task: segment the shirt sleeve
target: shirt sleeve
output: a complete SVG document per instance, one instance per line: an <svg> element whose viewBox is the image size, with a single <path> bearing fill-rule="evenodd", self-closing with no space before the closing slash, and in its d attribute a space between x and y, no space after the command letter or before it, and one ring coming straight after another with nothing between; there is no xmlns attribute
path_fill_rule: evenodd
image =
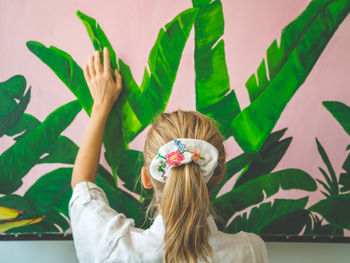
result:
<svg viewBox="0 0 350 263"><path fill-rule="evenodd" d="M72 196L69 202L69 214L71 222L72 232L75 248L79 262L102 262L109 257L113 246L118 239L126 235L131 227L134 227L134 220L125 217L125 215L117 212L109 206L108 200L103 190L94 183L86 181L76 184L73 190Z"/></svg>
<svg viewBox="0 0 350 263"><path fill-rule="evenodd" d="M268 263L267 248L265 243L261 237L253 233L245 233L248 241L250 250L252 255L252 262L255 263Z"/></svg>

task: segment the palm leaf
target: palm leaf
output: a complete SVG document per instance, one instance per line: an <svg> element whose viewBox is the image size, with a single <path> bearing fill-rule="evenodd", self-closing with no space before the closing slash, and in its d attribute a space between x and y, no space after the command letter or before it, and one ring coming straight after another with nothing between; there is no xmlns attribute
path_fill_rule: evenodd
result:
<svg viewBox="0 0 350 263"><path fill-rule="evenodd" d="M0 178L1 182L0 189L0 193L8 194L18 189L22 184L22 178L32 167L38 163L40 158L56 141L61 132L67 128L81 109L80 105L77 101L73 101L62 106L50 114L48 116L43 122L28 134L0 155L0 165L1 171Z"/></svg>
<svg viewBox="0 0 350 263"><path fill-rule="evenodd" d="M26 226L28 225L37 223L43 220L43 217L38 217L40 218L24 219L14 220L10 222L0 222L0 233L6 232L7 231L13 228L21 227Z"/></svg>
<svg viewBox="0 0 350 263"><path fill-rule="evenodd" d="M281 216L280 216L267 226L266 226L261 230L260 234L265 235L300 235L305 226L311 223L310 212L305 209L297 209L292 212ZM305 231L304 233L303 235L305 235Z"/></svg>
<svg viewBox="0 0 350 263"><path fill-rule="evenodd" d="M233 119L232 126L233 136L240 146L245 151L258 151L277 122L287 104L295 93L305 80L330 39L338 27L349 13L350 7L350 0L313 0L307 7L304 12L285 28L282 30L280 45L279 47L276 40L271 44L267 51L267 62L269 77L266 73L265 63L264 59L257 70L258 76L252 75L246 84L249 94L252 103L242 111Z"/></svg>
<svg viewBox="0 0 350 263"><path fill-rule="evenodd" d="M16 75L3 82L0 82L0 91L4 92L6 94L10 97L15 98L19 100L21 100L23 97L24 92L26 88L26 81L23 75Z"/></svg>
<svg viewBox="0 0 350 263"><path fill-rule="evenodd" d="M335 195L339 193L339 189L338 182L335 172L329 159L323 147L316 137L316 139L317 147L318 151L321 156L322 159L326 165L327 168L330 175L329 182L329 187L330 185L333 190ZM323 173L323 174L327 180L326 173ZM322 171L320 167L321 173Z"/></svg>
<svg viewBox="0 0 350 263"><path fill-rule="evenodd" d="M26 86L26 81L24 77L20 75L16 75L5 81L0 83L0 99L1 103L0 108L0 137L5 134L15 126L20 119L24 112L29 102L30 98L30 87L25 95L24 93ZM19 100L18 104L15 99Z"/></svg>
<svg viewBox="0 0 350 263"><path fill-rule="evenodd" d="M334 195L320 201L314 205L307 209L310 211L316 212L323 216L329 223L335 226L343 228L350 229L350 210L348 209L350 206L350 193L348 194Z"/></svg>
<svg viewBox="0 0 350 263"><path fill-rule="evenodd" d="M153 190L148 189L144 189L141 183L141 171L143 164L144 166L144 161L142 152L128 149L125 153L118 169L118 175L121 180L124 181L124 187L133 192L140 194L142 198L146 198L147 200L151 200L153 196Z"/></svg>
<svg viewBox="0 0 350 263"><path fill-rule="evenodd" d="M39 159L38 163L58 163L69 164L73 165L75 161L76 156L78 152L79 148L73 141L68 138L64 136L59 136L56 142L48 148L46 154ZM97 173L103 177L112 185L116 185L115 179L113 177L102 165L99 165Z"/></svg>
<svg viewBox="0 0 350 263"><path fill-rule="evenodd" d="M327 184L322 181L318 179L315 180L319 183L320 183L329 194L327 194L323 192L322 192L326 197L331 195L332 193L332 191Z"/></svg>
<svg viewBox="0 0 350 263"><path fill-rule="evenodd" d="M268 150L271 146L272 147L276 144L278 144L279 140L283 137L287 129L288 128L285 128L274 132L270 134L269 135L265 141L261 148L261 152L262 151Z"/></svg>
<svg viewBox="0 0 350 263"><path fill-rule="evenodd" d="M318 168L322 174L326 181L330 189L333 189L332 182L330 176L328 176L328 175L324 169L320 167L318 167Z"/></svg>
<svg viewBox="0 0 350 263"><path fill-rule="evenodd" d="M36 210L38 214L46 215L50 212L55 211L55 214L62 213L68 217L68 203L72 195L71 180L72 168L59 168L40 177L26 192L23 197L31 202L35 204ZM61 227L66 230L62 225ZM52 212L51 216L54 214Z"/></svg>
<svg viewBox="0 0 350 263"><path fill-rule="evenodd" d="M62 217L58 220L52 221L52 217L47 218L46 216L39 213L36 209L35 203L28 200L21 196L15 195L7 195L0 198L0 205L8 207L13 209L17 209L23 211L21 219L26 220L31 220L39 217L43 219L35 224L25 225L20 228L11 228L10 230L6 230L7 233L22 233L45 232L58 232L58 230L54 224L59 222L60 225L63 220L69 228L68 222Z"/></svg>
<svg viewBox="0 0 350 263"><path fill-rule="evenodd" d="M61 213L68 217L68 205L72 194L71 183L72 168L58 168L40 177L27 191L24 195L24 198L35 205L37 213L45 215L50 222L56 222L64 231L70 226L65 222L58 223L57 219L62 216L59 214ZM113 182L110 181L100 174L100 168L96 176L96 184L102 188L106 194L111 207L117 211L124 214L128 217L134 218L137 224L140 225L142 220L141 212L139 203L135 198L123 191L115 187ZM108 178L112 178L110 174Z"/></svg>
<svg viewBox="0 0 350 263"><path fill-rule="evenodd" d="M47 47L40 43L35 41L28 41L26 44L29 50L52 69L54 72L60 79L73 93L78 99L82 106L89 115L92 109L93 101L84 77L83 71L79 66L73 59L69 54L53 46Z"/></svg>
<svg viewBox="0 0 350 263"><path fill-rule="evenodd" d="M127 143L134 139L137 134L148 125L152 118L164 110L170 95L183 49L195 19L197 11L196 9L189 9L182 12L164 27L166 28L159 31L157 39L150 53L149 60L150 75L145 67L144 77L140 88L132 77L129 67L119 58L119 69L123 77L126 96L121 95L121 99L124 103L120 106L122 111L123 131ZM77 15L83 22L88 32L95 49L101 51L103 47L107 47L111 54L112 68L117 70L116 57L115 52L102 29L96 20L79 11L78 10ZM151 103L147 100L148 106L143 102L142 97L152 99L153 104L158 104L161 110L157 108L151 107ZM142 106L137 103L137 99L141 100Z"/></svg>
<svg viewBox="0 0 350 263"><path fill-rule="evenodd" d="M7 133L10 130L15 126L20 119L28 105L30 98L30 87L27 92L24 96L22 100L18 103L14 109L9 112L5 114L0 116L0 137Z"/></svg>
<svg viewBox="0 0 350 263"><path fill-rule="evenodd" d="M134 128L129 125L124 127L130 127L130 132L124 130L128 142L134 139L136 135L140 132L152 122L153 122L157 115L164 111L168 102L176 76L178 68L184 47L198 12L198 9L193 8L184 11L175 17L172 21L165 25L165 30L161 29L158 34L156 41L150 53L148 61L149 71L145 68L142 82L140 86L137 85L128 66L120 59L118 61L121 73L124 78L125 89L130 106L135 113L139 121L141 126ZM127 116L123 119L123 123L130 124L135 123L132 116ZM129 105L125 104L124 110Z"/></svg>
<svg viewBox="0 0 350 263"><path fill-rule="evenodd" d="M321 219L316 215L310 213L311 218L313 222L313 225L311 221L311 219L307 224L304 232L304 236L312 235L312 236L316 235L331 236L337 235L338 236L344 236L344 232L343 228L336 227L330 224L322 224L323 219Z"/></svg>
<svg viewBox="0 0 350 263"><path fill-rule="evenodd" d="M350 107L346 105L343 103L335 101L323 101L322 103L326 108L334 117L339 123L343 128L348 135L350 135Z"/></svg>
<svg viewBox="0 0 350 263"><path fill-rule="evenodd" d="M245 183L255 178L264 174L271 173L272 171L278 164L283 157L287 150L292 140L291 136L280 141L276 141L271 144L271 140L267 139L266 142L271 146L265 146L265 142L259 152L260 158L253 161L246 170L242 172L242 173L237 179L235 186L236 187Z"/></svg>
<svg viewBox="0 0 350 263"><path fill-rule="evenodd" d="M118 103L112 109L108 120L105 129L104 137L103 139L106 150L105 155L106 160L112 168L112 171L115 176L116 169L118 165L118 159L120 159L122 152L128 147L122 129L121 121L120 116L120 106L119 109L116 106L121 104L119 103L126 100L124 92L120 96ZM116 55L108 39L105 34L96 20L90 17L78 10L76 13L79 18L83 22L92 41L94 48L99 51L103 59L103 47L107 47L109 51L113 78L114 76L114 70L118 68L116 61ZM124 112L130 114L134 114L129 108ZM134 118L134 127L138 125L135 121L138 118Z"/></svg>
<svg viewBox="0 0 350 263"><path fill-rule="evenodd" d="M350 155L349 153L346 159L343 164L342 168L346 171L345 173L341 173L339 177L339 184L342 185L341 192L346 192L350 190Z"/></svg>
<svg viewBox="0 0 350 263"><path fill-rule="evenodd" d="M55 143L49 146L44 155L42 155L38 161L38 163L57 163L74 164L74 163L79 147L71 140L68 137L60 135ZM23 114L20 120L7 134L9 136L13 136L21 134L13 138L18 141L39 125L42 123L33 116L29 114Z"/></svg>
<svg viewBox="0 0 350 263"><path fill-rule="evenodd" d="M212 192L212 197L215 198L220 191L229 180L238 172L249 165L252 161L258 158L261 158L259 154L255 152L246 152L232 159L225 164L226 168L225 174L222 180L215 188Z"/></svg>
<svg viewBox="0 0 350 263"><path fill-rule="evenodd" d="M0 116L0 137L7 133L10 130L15 126L20 119L24 112L29 102L30 98L30 94L31 88L29 88L25 95L15 107L10 111L5 114Z"/></svg>
<svg viewBox="0 0 350 263"><path fill-rule="evenodd" d="M53 163L74 164L76 156L78 152L79 148L73 141L68 138L64 136L59 136L54 144L53 144L47 149L46 154L40 157L37 163ZM98 173L103 177L112 185L116 185L115 179L113 177L102 165L98 165Z"/></svg>
<svg viewBox="0 0 350 263"><path fill-rule="evenodd" d="M134 82L129 68L119 59L120 71L123 77L123 82L124 91L113 108L107 122L104 137L104 143L106 150L105 156L114 173L129 142L151 122L155 116L164 110L170 95L173 82L174 82L182 52L195 18L197 10L193 9L189 9L181 13L165 26L165 30L161 28L156 42L149 56L150 76L145 69L144 79L140 88L135 89L131 89ZM54 47L47 48L38 42L27 42L28 48L53 70L56 74L71 90L79 100L86 111L90 113L92 105L92 99L87 86L81 69L68 54ZM96 21L78 11L79 18L82 19L96 48L99 50L104 46L109 47L111 53L114 54L110 45L101 28L96 25Z"/></svg>
<svg viewBox="0 0 350 263"><path fill-rule="evenodd" d="M75 160L79 147L71 140L67 137L63 136L59 136L54 144L50 146L46 153L48 155L40 157L39 163L55 163L74 164Z"/></svg>
<svg viewBox="0 0 350 263"><path fill-rule="evenodd" d="M117 59L116 54L111 45L107 37L100 26L95 19L92 18L78 10L76 14L83 23L84 24L87 31L95 49L99 51L103 58L103 48L107 47L110 55L110 59L111 65L113 69L117 69ZM101 60L103 63L103 59ZM114 73L112 70L112 74Z"/></svg>
<svg viewBox="0 0 350 263"><path fill-rule="evenodd" d="M308 200L308 196L300 199L295 200L289 199L275 199L273 204L273 206L271 202L261 204L257 207L252 208L248 217L247 213L244 213L243 215L235 217L231 224L224 230L231 233L236 233L240 231L252 232L258 234L262 232L264 228L268 228L275 221L282 217L304 208ZM288 224L293 224L292 222Z"/></svg>
<svg viewBox="0 0 350 263"><path fill-rule="evenodd" d="M216 208L227 221L235 212L240 211L248 207L261 202L266 198L270 197L278 192L280 188L285 190L296 189L307 191L316 191L317 186L314 180L310 175L303 171L298 169L287 169L260 176L238 187L234 188L229 192L219 197L212 202Z"/></svg>
<svg viewBox="0 0 350 263"><path fill-rule="evenodd" d="M321 192L322 194L327 197L327 198L331 196L331 194L327 194L326 192L322 191Z"/></svg>
<svg viewBox="0 0 350 263"><path fill-rule="evenodd" d="M24 113L14 127L12 127L8 132L7 130L6 135L11 136L16 136L12 138L17 141L24 137L25 136L31 131L35 128L41 123L38 119L33 116L29 114Z"/></svg>
<svg viewBox="0 0 350 263"><path fill-rule="evenodd" d="M18 217L23 214L23 211L6 207L2 207L1 205L0 210L0 220L13 219L17 218Z"/></svg>
<svg viewBox="0 0 350 263"><path fill-rule="evenodd" d="M225 138L231 136L231 123L234 117L241 111L234 91L230 89L230 82L225 59L224 40L222 38L224 31L224 19L221 1L219 0L212 1L208 0L193 0L193 7L200 7L200 9L194 25L195 31L195 54L194 52L196 79L195 81L196 93L196 109L202 113L217 121L219 129Z"/></svg>

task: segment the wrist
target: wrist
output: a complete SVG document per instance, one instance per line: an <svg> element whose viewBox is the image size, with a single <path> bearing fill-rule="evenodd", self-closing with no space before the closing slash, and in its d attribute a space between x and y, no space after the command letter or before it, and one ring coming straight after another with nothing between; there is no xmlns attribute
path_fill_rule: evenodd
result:
<svg viewBox="0 0 350 263"><path fill-rule="evenodd" d="M108 116L110 112L112 107L108 105L106 105L94 103L92 109L92 113L90 114L95 114L104 116Z"/></svg>

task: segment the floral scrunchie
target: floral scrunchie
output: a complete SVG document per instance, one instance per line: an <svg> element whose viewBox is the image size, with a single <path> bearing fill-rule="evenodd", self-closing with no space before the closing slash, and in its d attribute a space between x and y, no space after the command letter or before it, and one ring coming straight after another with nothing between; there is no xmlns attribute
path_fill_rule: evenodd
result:
<svg viewBox="0 0 350 263"><path fill-rule="evenodd" d="M178 166L188 163L192 161L196 162L199 166L203 177L206 183L208 182L212 175L217 165L218 159L218 150L211 144L206 141L197 139L185 138L179 138L169 142L161 147L156 155L153 159L150 166L150 173L153 178L159 181L165 183L170 173L171 167Z"/></svg>

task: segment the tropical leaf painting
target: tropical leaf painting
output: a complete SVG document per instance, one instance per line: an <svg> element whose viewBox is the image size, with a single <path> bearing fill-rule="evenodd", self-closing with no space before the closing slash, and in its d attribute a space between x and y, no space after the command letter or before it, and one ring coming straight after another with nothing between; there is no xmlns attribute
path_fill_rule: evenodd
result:
<svg viewBox="0 0 350 263"><path fill-rule="evenodd" d="M5 67L6 62L1 62L0 103L0 233L70 233L68 203L72 193L70 183L73 165L93 103L82 69L89 53L107 47L111 56L112 69L118 69L123 77L123 90L108 119L103 139L103 153L95 181L105 192L113 209L135 219L137 227L147 228L151 222L145 220L145 209L152 197L152 191L143 188L140 182L140 174L143 163L142 149L147 128L162 112L183 108L199 111L214 121L223 136L227 153L226 171L223 180L213 188L210 199L219 217L217 221L220 230L230 233L244 231L271 236L329 236L350 237L350 209L343 209L350 206L350 113L349 74L339 75L350 68L350 50L336 43L350 40L350 0L299 0L287 5L275 14L273 4L256 1L255 11L243 1L197 0L177 1L178 9L165 7L162 17L156 10L145 19L147 11L140 5L138 10L145 15L134 14L136 21L130 18L136 10L129 10L126 2L119 6L123 14L111 17L106 5L99 9L93 1L87 1L85 8L74 5L65 11L70 20L64 20L60 3L44 3L53 6L59 11L52 18L59 30L51 36L44 26L45 38L26 34L25 42L16 43L25 48L26 70L17 70L7 54L11 67ZM259 23L257 16L248 20L242 16L245 12L258 14L266 20ZM342 71L328 65L334 59L336 65L343 63ZM274 32L263 27L267 21L274 25ZM62 33L58 42L58 31L75 33L69 36ZM38 15L36 27L45 23ZM12 39L3 31L2 39ZM23 64L19 57L15 63ZM27 178L37 178L29 183ZM15 7L9 2L9 10Z"/></svg>

